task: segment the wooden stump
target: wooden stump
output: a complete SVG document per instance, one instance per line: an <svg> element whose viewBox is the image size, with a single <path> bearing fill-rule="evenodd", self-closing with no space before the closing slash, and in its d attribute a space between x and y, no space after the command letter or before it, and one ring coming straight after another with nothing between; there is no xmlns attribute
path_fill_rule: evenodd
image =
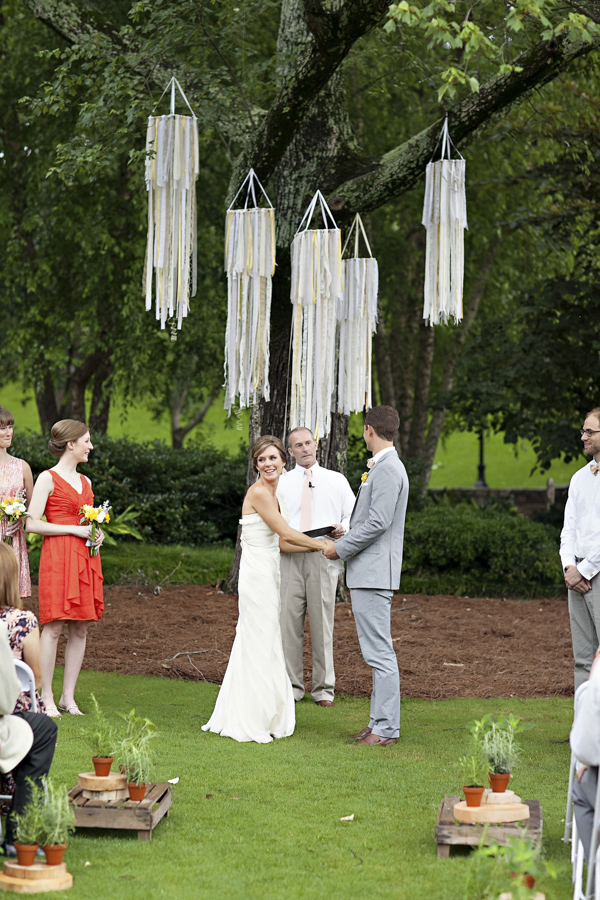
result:
<svg viewBox="0 0 600 900"><path fill-rule="evenodd" d="M437 855L441 858L448 858L450 854L451 845L479 846L484 830L485 825L470 823L457 823L454 812L456 806L460 801L459 797L450 795L445 797L440 807L435 827L435 838L437 845ZM517 822L511 822L500 824L488 824L487 829L487 844L494 840L501 845L506 844L509 836L518 837L524 831L526 836L533 839L537 843L541 841L543 825L542 809L538 800L524 801L524 805L529 808L529 818L521 825ZM476 807L473 812L478 812Z"/></svg>
<svg viewBox="0 0 600 900"><path fill-rule="evenodd" d="M0 889L20 893L33 893L63 890L72 887L73 877L67 870L65 863L55 866L49 866L44 862L37 862L30 866L21 866L16 861L11 860L4 862L3 871L0 875Z"/></svg>
<svg viewBox="0 0 600 900"><path fill-rule="evenodd" d="M78 783L84 797L89 800L95 800L103 802L126 799L129 795L126 778L122 775L118 773L111 773L107 776L96 776L95 773L80 773L78 777Z"/></svg>

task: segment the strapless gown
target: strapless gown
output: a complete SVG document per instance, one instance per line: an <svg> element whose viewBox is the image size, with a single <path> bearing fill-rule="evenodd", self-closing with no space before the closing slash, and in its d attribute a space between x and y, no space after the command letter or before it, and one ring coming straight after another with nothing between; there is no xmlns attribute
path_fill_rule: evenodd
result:
<svg viewBox="0 0 600 900"><path fill-rule="evenodd" d="M238 588L239 600L239 615L235 638L227 668L212 716L203 729L244 742L268 743L274 739L292 735L295 725L295 711L292 687L285 667L280 626L280 578L278 537L266 524L258 514L242 515L241 557Z"/></svg>

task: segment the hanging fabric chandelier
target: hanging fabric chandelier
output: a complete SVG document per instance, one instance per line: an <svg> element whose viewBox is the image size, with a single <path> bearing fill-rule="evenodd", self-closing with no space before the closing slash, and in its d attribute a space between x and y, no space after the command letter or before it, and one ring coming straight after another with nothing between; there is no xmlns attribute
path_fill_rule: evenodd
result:
<svg viewBox="0 0 600 900"><path fill-rule="evenodd" d="M337 403L338 412L348 415L352 412L360 412L372 406L371 386L372 348L372 335L376 331L378 287L378 264L371 251L361 217L357 213L344 245L342 256L354 231L354 257L343 260L343 296L337 313L340 324L339 336L338 392ZM361 232L369 257L359 258L359 240Z"/></svg>
<svg viewBox="0 0 600 900"><path fill-rule="evenodd" d="M225 343L225 407L230 415L237 396L240 408L247 408L261 397L268 401L270 396L269 381L269 352L272 279L275 269L275 226L274 209L254 170L250 170L227 212L225 231L225 269L228 285L228 307ZM233 209L233 204L246 186L246 201L243 209ZM268 208L259 208L255 188L261 191L268 204ZM247 208L251 196L253 207Z"/></svg>
<svg viewBox="0 0 600 900"><path fill-rule="evenodd" d="M291 300L293 307L292 332L292 359L290 417L290 429L302 424L311 430L317 440L329 434L334 401L337 346L336 337L338 305L342 300L341 234L321 192L317 190L301 222L291 246ZM308 229L318 202L324 225L324 229Z"/></svg>
<svg viewBox="0 0 600 900"><path fill-rule="evenodd" d="M156 316L164 330L168 318L175 318L177 329L182 327L182 319L188 315L190 297L196 294L197 245L196 228L196 203L195 186L199 171L198 135L197 120L177 79L173 77L165 90L171 89L170 115L149 116L147 129L145 178L148 195L148 233L143 283L147 310L151 309L154 283ZM177 86L192 116L175 115L175 90Z"/></svg>
<svg viewBox="0 0 600 900"><path fill-rule="evenodd" d="M467 222L465 186L465 159L459 154L460 159L451 159L452 142L448 131L448 119L446 115L440 138L442 142L441 159L435 162L431 161L426 167L426 183L422 223L427 230L423 318L430 324L448 323L451 315L457 323L461 321L463 313L464 241L464 230L468 227Z"/></svg>

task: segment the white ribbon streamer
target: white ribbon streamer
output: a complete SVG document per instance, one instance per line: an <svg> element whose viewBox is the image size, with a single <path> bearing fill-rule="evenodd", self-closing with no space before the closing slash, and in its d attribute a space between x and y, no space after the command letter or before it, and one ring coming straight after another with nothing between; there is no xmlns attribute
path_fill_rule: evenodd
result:
<svg viewBox="0 0 600 900"><path fill-rule="evenodd" d="M292 332L292 353L290 429L303 424L311 430L317 439L328 435L331 427L331 415L334 402L337 347L337 309L342 300L343 288L341 250L341 234L321 192L317 191L308 207L291 246L292 281L291 286L291 300L293 307ZM333 228L308 230L317 203L319 203L324 224L332 223Z"/></svg>
<svg viewBox="0 0 600 900"><path fill-rule="evenodd" d="M457 323L461 321L463 313L464 247L464 230L468 228L466 208L465 177L465 159L450 159L452 143L448 129L447 116L440 137L442 141L441 160L428 163L426 170L426 182L422 223L427 230L423 317L431 324L448 323L451 315Z"/></svg>
<svg viewBox="0 0 600 900"><path fill-rule="evenodd" d="M275 269L275 226L274 209L252 168L227 212L225 236L225 268L228 284L228 310L225 343L225 407L229 414L238 397L240 408L248 408L261 396L268 401L270 397L269 374L269 352L272 279ZM231 209L244 186L247 188L245 209ZM269 208L258 208L255 187L259 188L269 204ZM247 207L251 195L253 208Z"/></svg>
<svg viewBox="0 0 600 900"><path fill-rule="evenodd" d="M175 115L175 86L179 89L187 105L191 109L177 80L172 78L166 90L171 86L171 111L169 115L148 118L145 176L148 195L148 233L143 283L147 311L152 307L153 281L154 287L156 316L164 330L168 318L175 316L178 330L189 311L190 297L196 295L196 202L195 187L199 172L198 134L196 116Z"/></svg>

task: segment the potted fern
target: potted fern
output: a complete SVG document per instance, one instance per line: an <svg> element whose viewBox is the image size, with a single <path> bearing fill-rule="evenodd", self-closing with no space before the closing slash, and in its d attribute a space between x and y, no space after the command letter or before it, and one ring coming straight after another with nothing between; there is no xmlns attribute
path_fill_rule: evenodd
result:
<svg viewBox="0 0 600 900"><path fill-rule="evenodd" d="M91 696L93 708L91 723L87 731L87 741L92 754L92 760L96 776L105 777L109 775L116 749L119 743L119 739L116 728L107 720L93 692Z"/></svg>
<svg viewBox="0 0 600 900"><path fill-rule="evenodd" d="M50 777L46 776L42 780L41 801L41 824L39 838L46 856L47 865L61 865L69 835L75 831L75 815L70 803L67 790L64 786L55 784Z"/></svg>
<svg viewBox="0 0 600 900"><path fill-rule="evenodd" d="M151 780L153 768L153 754L149 743L156 735L155 725L149 719L136 716L134 708L128 715L120 714L126 723L126 732L120 743L119 753L120 771L127 777L129 794L131 800L139 801L144 799L147 783Z"/></svg>

